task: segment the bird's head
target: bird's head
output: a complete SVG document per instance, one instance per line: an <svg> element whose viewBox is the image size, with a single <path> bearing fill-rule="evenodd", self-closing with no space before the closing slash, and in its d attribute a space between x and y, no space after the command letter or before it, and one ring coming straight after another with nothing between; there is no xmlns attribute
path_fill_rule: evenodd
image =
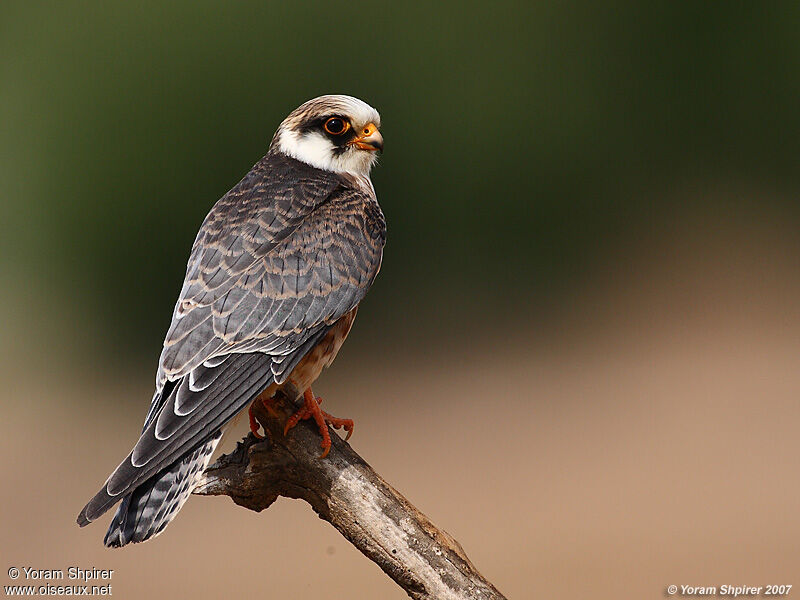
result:
<svg viewBox="0 0 800 600"><path fill-rule="evenodd" d="M379 130L381 117L376 110L359 99L344 95L325 95L308 101L293 111L281 124L275 135L271 147L308 164L329 171L368 175L377 158L377 153L383 150L383 139Z"/></svg>

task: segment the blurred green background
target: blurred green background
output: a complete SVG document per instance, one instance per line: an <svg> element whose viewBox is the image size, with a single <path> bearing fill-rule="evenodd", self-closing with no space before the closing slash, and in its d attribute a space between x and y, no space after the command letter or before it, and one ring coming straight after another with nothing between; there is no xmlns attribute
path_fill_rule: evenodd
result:
<svg viewBox="0 0 800 600"><path fill-rule="evenodd" d="M360 320L407 329L411 321L457 324L485 303L503 312L550 304L592 268L599 249L645 236L654 223L675 212L678 200L667 193L678 182L706 183L727 180L779 190L784 201L766 197L758 210L785 211L795 220L800 179L800 40L798 3L632 3L600 8L593 3L317 3L178 2L4 2L0 8L0 180L3 194L0 245L7 278L35 283L38 294L56 299L57 320L86 317L87 334L125 360L157 351L179 288L192 239L207 210L263 155L279 121L303 100L325 93L348 93L367 100L382 112L388 150L373 177L390 225L384 272ZM734 198L724 198L714 210L740 210Z"/></svg>
<svg viewBox="0 0 800 600"><path fill-rule="evenodd" d="M224 552L237 552L242 536L254 544L288 527L317 540L329 533L302 508L275 508L255 518L227 503L195 498L160 540L122 553L106 553L100 545L103 526L77 531L71 519L134 442L150 393L157 359L196 231L209 208L263 155L278 124L295 106L319 94L344 93L362 98L381 111L386 151L372 177L389 224L384 266L339 360L326 379L335 413L357 418L356 448L463 544L478 566L510 596L603 597L659 597L667 583L703 583L706 576L784 579L797 564L800 363L800 8L800 2L658 2L602 3L522 2L26 2L0 1L0 346L6 412L1 448L8 457L41 440L26 462L4 464L3 515L15 515L1 559L46 568L77 560L121 570L120 594L157 597L153 581L174 596L187 591L164 565L213 541ZM399 593L334 534L322 547L319 572L295 597L353 589L385 598ZM317 546L313 541L269 558L279 588ZM193 597L213 597L250 588L217 579L189 588ZM46 500L54 480L64 482L58 509ZM492 486L474 482L476 469L491 473ZM212 569L212 558L183 567ZM709 482L718 493L697 494ZM36 540L53 543L45 554ZM728 540L724 553L712 540Z"/></svg>

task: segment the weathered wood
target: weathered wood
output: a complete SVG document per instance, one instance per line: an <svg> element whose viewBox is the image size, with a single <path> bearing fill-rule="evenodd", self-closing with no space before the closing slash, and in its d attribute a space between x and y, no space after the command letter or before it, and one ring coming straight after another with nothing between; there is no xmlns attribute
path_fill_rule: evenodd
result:
<svg viewBox="0 0 800 600"><path fill-rule="evenodd" d="M296 407L285 395L278 395L267 410L258 404L255 415L268 433L266 440L260 440L251 434L242 440L231 454L222 457L206 470L204 482L193 493L204 495L227 495L240 505L255 511L266 509L280 496L306 500L321 518L329 522L368 558L373 561L414 599L459 600L499 600L505 597L478 572L456 540L436 526L378 474L341 438L332 434L332 447L328 458L320 459L320 434L312 423L302 422L283 437L284 422Z"/></svg>

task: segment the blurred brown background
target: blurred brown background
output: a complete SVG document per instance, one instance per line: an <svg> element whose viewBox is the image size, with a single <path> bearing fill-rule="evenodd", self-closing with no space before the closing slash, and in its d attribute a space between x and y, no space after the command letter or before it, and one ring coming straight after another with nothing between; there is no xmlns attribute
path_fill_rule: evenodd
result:
<svg viewBox="0 0 800 600"><path fill-rule="evenodd" d="M662 598L668 585L799 584L800 424L800 135L800 11L796 3L632 3L601 10L589 4L383 3L53 3L5 2L0 7L0 370L4 419L0 425L0 567L66 568L71 565L114 569L114 597L147 597L402 598L405 594L303 504L284 500L258 516L220 498L194 498L157 540L115 552L102 547L106 521L78 530L74 517L134 442L152 392L155 364L195 232L208 209L263 154L278 123L297 104L321 93L350 93L375 105L383 114L387 151L373 177L390 226L383 269L336 364L315 387L335 414L356 418L355 449L417 506L458 539L481 571L511 598Z"/></svg>

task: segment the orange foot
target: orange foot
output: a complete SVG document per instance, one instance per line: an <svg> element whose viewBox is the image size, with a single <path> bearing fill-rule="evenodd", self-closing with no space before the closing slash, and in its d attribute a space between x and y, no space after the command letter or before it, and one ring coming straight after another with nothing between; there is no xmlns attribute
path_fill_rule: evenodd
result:
<svg viewBox="0 0 800 600"><path fill-rule="evenodd" d="M323 451L320 458L327 457L331 447L331 440L328 429L329 424L335 429L343 428L347 431L346 440L351 436L354 428L354 422L349 419L343 419L337 418L321 410L319 406L322 402L322 398L315 398L310 387L304 393L304 406L289 418L286 423L284 431L284 435L300 421L311 418L315 420L322 438L321 445Z"/></svg>
<svg viewBox="0 0 800 600"><path fill-rule="evenodd" d="M260 425L256 419L253 410L256 402L263 401L258 398L254 401L253 401L248 409L249 422L249 426L251 431L257 439L264 439L265 436L259 433Z"/></svg>
<svg viewBox="0 0 800 600"><path fill-rule="evenodd" d="M272 401L274 400L274 396L269 396L265 394L261 394L251 403L248 409L249 423L250 429L256 438L260 439L264 439L265 436L259 433L261 426L255 417L254 412L254 407L259 401L266 408L269 414L274 416L276 414L274 409L272 406Z"/></svg>

